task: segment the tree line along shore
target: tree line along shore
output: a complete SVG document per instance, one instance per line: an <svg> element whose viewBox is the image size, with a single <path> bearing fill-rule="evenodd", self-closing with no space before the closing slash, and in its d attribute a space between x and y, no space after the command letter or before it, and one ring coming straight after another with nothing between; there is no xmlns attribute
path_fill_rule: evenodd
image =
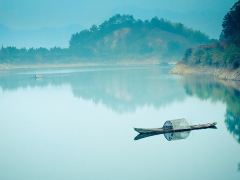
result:
<svg viewBox="0 0 240 180"><path fill-rule="evenodd" d="M180 62L173 68L172 73L179 74L209 74L213 75L218 78L222 79L233 80L240 80L240 1L237 1L230 10L225 16L223 20L222 27L222 31L219 40L199 46L194 48L190 48L186 50L184 56Z"/></svg>

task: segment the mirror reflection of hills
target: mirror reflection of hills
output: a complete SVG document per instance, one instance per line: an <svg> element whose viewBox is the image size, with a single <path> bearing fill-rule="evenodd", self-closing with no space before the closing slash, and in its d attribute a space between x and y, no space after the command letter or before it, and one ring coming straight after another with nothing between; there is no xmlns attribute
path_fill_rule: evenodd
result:
<svg viewBox="0 0 240 180"><path fill-rule="evenodd" d="M14 91L20 88L33 88L40 87L70 85L73 95L76 97L97 103L101 103L115 111L122 113L135 111L137 108L145 106L151 106L157 108L165 106L177 101L181 102L183 100L188 96L195 96L203 100L209 99L216 102L220 101L226 104L227 107L225 117L225 121L227 128L233 135L240 144L240 86L236 87L234 86L238 83L232 83L220 82L209 78L187 77L179 79L169 74L170 67L166 66L147 66L143 67L118 67L84 68L71 71L70 69L68 73L60 71L47 70L43 74L41 70L31 70L24 72L0 73L0 88L3 91ZM44 75L42 79L36 80L34 76L36 73L40 72Z"/></svg>
<svg viewBox="0 0 240 180"><path fill-rule="evenodd" d="M125 67L104 68L97 69L91 68L87 70L69 73L46 73L42 79L36 80L34 77L34 73L24 74L20 74L0 75L0 86L4 91L15 90L19 88L34 87L44 87L50 85L57 86L66 84L71 86L72 91L75 97L78 97L83 99L90 100L96 103L102 103L114 110L120 112L125 112L134 111L136 108L144 106L152 106L156 108L169 104L175 101L182 101L185 97L183 88L176 84L178 83L176 78L168 74L169 68L170 67L151 66L147 67L133 67L129 68Z"/></svg>
<svg viewBox="0 0 240 180"><path fill-rule="evenodd" d="M192 77L189 77L182 79L182 82L187 95L192 96L196 96L201 99L204 100L209 99L215 102L220 101L226 104L227 107L225 117L225 123L230 133L233 134L234 138L240 143L240 92L239 88L240 86L239 82L235 82L219 81L209 78L199 78L196 80L197 79Z"/></svg>

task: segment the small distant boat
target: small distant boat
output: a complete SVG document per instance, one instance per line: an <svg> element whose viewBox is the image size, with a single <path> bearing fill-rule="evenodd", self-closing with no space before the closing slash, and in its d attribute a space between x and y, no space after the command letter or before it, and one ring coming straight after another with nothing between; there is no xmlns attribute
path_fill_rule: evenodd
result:
<svg viewBox="0 0 240 180"><path fill-rule="evenodd" d="M217 123L216 122L212 123L201 124L195 125L189 125L187 121L183 118L184 119L180 119L170 120L165 122L162 128L135 128L133 129L139 133L139 135L134 139L136 140L151 136L162 134L164 134L165 138L168 140L184 139L189 135L190 131L195 130L205 129L209 128L216 129L217 127L216 128Z"/></svg>
<svg viewBox="0 0 240 180"><path fill-rule="evenodd" d="M38 79L44 78L43 77L43 75L41 74L35 74L35 78Z"/></svg>

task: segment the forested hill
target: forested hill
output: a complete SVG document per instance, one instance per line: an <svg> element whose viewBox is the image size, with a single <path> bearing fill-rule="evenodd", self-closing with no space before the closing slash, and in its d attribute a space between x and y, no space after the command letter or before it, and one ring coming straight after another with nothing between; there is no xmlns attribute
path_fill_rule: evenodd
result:
<svg viewBox="0 0 240 180"><path fill-rule="evenodd" d="M18 49L14 47L3 47L0 51L0 63L9 63L14 62L19 63L28 62L26 63L37 62L59 62L63 60L68 62L71 61L78 61L84 59L90 60L95 59L99 60L103 59L120 60L124 59L139 60L151 58L162 60L177 60L181 58L187 48L193 47L202 44L210 42L209 37L199 31L196 31L186 27L180 23L173 23L169 21L155 17L150 20L144 20L136 19L130 15L119 15L119 14L112 17L98 26L94 25L90 28L79 32L72 35L69 43L69 47L64 49L58 48L47 49L45 48L41 48L33 49L35 48L25 49L27 48Z"/></svg>
<svg viewBox="0 0 240 180"><path fill-rule="evenodd" d="M81 56L85 56L106 57L110 58L117 57L135 57L139 58L144 57L154 57L159 58L174 57L176 58L181 57L186 48L208 42L209 40L206 35L198 31L187 28L182 23L172 23L163 19L153 18L150 21L148 20L143 21L134 19L134 17L129 15L119 15L119 14L112 17L98 26L94 25L88 30L84 30L72 36L70 42L70 49Z"/></svg>
<svg viewBox="0 0 240 180"><path fill-rule="evenodd" d="M240 68L240 0L233 5L233 6L228 13L224 17L222 26L223 28L220 37L219 41L194 48L188 49L185 53L182 63L189 65L196 66L207 66L224 68L235 69Z"/></svg>

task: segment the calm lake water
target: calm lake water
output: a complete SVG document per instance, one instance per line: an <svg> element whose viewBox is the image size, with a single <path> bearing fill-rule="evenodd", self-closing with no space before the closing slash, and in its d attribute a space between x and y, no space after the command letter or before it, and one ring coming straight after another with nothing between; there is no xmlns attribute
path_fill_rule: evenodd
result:
<svg viewBox="0 0 240 180"><path fill-rule="evenodd" d="M170 66L133 66L131 67L97 67L74 69L42 70L32 70L0 73L0 180L7 180L96 180L119 180L130 179L145 180L174 179L217 180L221 179L240 180L240 92L232 87L230 87L206 77L182 77L169 74ZM177 118L186 118L192 124L207 123L217 121L217 129L211 129L192 131L187 138L169 141L162 134L138 140L133 140L137 134L132 127L161 127L165 121ZM43 74L43 78L35 78L35 73Z"/></svg>

